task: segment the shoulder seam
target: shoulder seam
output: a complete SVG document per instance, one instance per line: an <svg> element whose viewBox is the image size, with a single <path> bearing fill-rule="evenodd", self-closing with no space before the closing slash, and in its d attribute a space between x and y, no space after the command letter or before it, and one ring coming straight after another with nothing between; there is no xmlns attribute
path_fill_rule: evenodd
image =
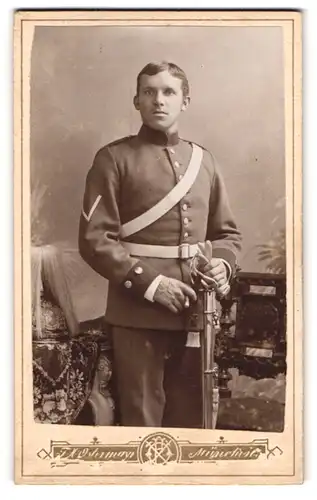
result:
<svg viewBox="0 0 317 500"><path fill-rule="evenodd" d="M136 136L134 135L129 135L115 140L107 144L106 147L110 147L116 145L133 138Z"/></svg>
<svg viewBox="0 0 317 500"><path fill-rule="evenodd" d="M129 140L135 137L134 135L129 135L131 136L126 136L111 142L104 145L99 148L95 156L101 155L105 153L105 152L109 152L110 154L110 149L117 144L119 144L127 140Z"/></svg>

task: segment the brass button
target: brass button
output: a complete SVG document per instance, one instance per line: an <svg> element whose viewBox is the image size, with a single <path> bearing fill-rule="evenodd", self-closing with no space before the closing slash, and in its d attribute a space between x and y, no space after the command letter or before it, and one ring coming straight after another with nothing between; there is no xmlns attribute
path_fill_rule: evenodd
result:
<svg viewBox="0 0 317 500"><path fill-rule="evenodd" d="M171 147L170 152L171 154L175 154L175 150L172 148Z"/></svg>
<svg viewBox="0 0 317 500"><path fill-rule="evenodd" d="M187 212L188 206L185 202L182 207L182 208L185 212L186 210Z"/></svg>
<svg viewBox="0 0 317 500"><path fill-rule="evenodd" d="M135 274L140 275L143 273L143 268L139 266L135 268L134 271Z"/></svg>
<svg viewBox="0 0 317 500"><path fill-rule="evenodd" d="M183 176L181 173L178 178L179 182L182 178Z"/></svg>
<svg viewBox="0 0 317 500"><path fill-rule="evenodd" d="M183 222L186 227L187 224L188 226L189 220L186 216L183 221Z"/></svg>
<svg viewBox="0 0 317 500"><path fill-rule="evenodd" d="M176 168L179 168L180 167L180 163L177 161L175 161L174 164Z"/></svg>
<svg viewBox="0 0 317 500"><path fill-rule="evenodd" d="M188 238L189 234L190 233L186 232L185 231L184 236L185 239Z"/></svg>
<svg viewBox="0 0 317 500"><path fill-rule="evenodd" d="M128 281L125 281L124 286L129 289L130 288L132 287L132 282L130 280L126 280Z"/></svg>

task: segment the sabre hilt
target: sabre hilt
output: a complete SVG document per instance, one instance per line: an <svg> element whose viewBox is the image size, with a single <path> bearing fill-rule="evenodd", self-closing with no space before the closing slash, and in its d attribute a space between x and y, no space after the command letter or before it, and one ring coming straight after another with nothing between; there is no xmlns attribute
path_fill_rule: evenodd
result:
<svg viewBox="0 0 317 500"><path fill-rule="evenodd" d="M217 296L219 300L225 297L230 291L230 286L228 281L225 287L222 287L222 291L220 294L218 284L216 280L209 276L203 273L199 269L199 261L204 261L207 265L209 262L208 258L204 255L200 249L198 250L190 262L190 274L192 283L199 292L200 289L203 293L204 290L213 290Z"/></svg>

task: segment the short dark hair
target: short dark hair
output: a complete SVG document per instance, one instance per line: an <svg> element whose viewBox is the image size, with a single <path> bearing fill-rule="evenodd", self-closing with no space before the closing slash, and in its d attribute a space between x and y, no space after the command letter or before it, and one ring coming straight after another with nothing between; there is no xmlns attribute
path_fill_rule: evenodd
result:
<svg viewBox="0 0 317 500"><path fill-rule="evenodd" d="M182 88L183 94L186 98L189 94L189 85L187 77L184 71L180 67L173 63L165 61L159 63L149 62L140 72L137 77L137 87L136 92L138 96L139 93L141 76L144 75L151 75L149 76L155 75L163 71L167 71L173 76L180 79L182 82Z"/></svg>

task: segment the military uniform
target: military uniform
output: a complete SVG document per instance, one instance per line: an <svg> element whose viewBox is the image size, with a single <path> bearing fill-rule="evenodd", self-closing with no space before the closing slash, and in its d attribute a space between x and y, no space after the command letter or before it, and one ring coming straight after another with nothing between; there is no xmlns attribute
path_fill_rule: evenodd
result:
<svg viewBox="0 0 317 500"><path fill-rule="evenodd" d="M127 137L103 147L97 154L87 177L79 234L79 250L84 260L98 273L109 280L109 285L106 321L113 326L115 366L120 384L119 394L123 425L161 425L165 407L164 376L164 359L183 349L186 338L185 332L191 329L196 307L178 314L174 314L159 304L145 298L150 286L158 276L163 275L178 279L190 285L189 259L146 257L133 256L124 246L120 232L123 225L147 211L164 198L183 177L189 164L193 147L190 142L180 139L177 133L169 136L143 124L137 136ZM241 238L230 209L224 184L215 160L204 148L199 172L191 188L174 207L149 226L124 239L125 242L165 247L180 246L180 252L187 246L209 239L213 245L213 256L223 259L234 274Z"/></svg>

